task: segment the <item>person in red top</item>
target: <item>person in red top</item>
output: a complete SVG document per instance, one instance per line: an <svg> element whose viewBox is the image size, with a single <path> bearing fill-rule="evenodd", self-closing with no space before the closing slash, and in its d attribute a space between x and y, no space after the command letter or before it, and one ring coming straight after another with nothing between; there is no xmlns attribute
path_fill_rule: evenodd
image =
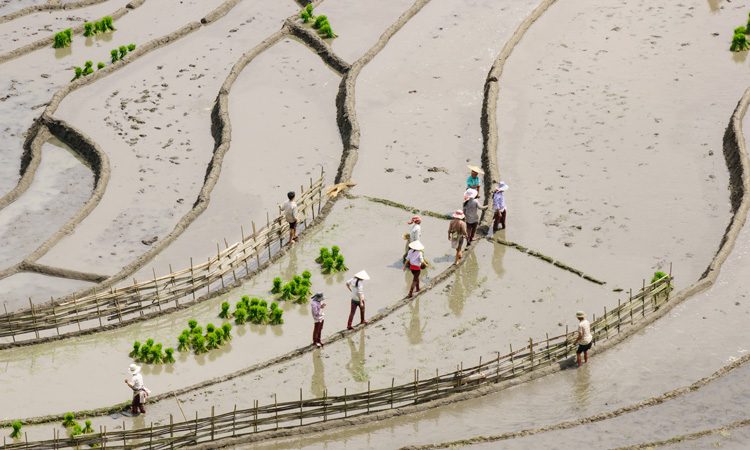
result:
<svg viewBox="0 0 750 450"><path fill-rule="evenodd" d="M405 272L408 268L411 270L413 277L412 283L407 298L412 298L415 288L417 293L420 292L419 279L423 266L425 262L423 254L424 246L420 241L414 241L409 244L409 250L407 254L403 269Z"/></svg>

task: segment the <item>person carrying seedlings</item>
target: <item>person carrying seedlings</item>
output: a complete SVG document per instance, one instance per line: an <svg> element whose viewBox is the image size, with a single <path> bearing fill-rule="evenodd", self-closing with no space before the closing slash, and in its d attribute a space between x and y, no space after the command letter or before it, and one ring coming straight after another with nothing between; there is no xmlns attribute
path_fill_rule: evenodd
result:
<svg viewBox="0 0 750 450"><path fill-rule="evenodd" d="M493 208L494 212L493 221L493 233L498 231L498 229L506 229L506 224L507 210L504 196L504 192L508 190L509 186L504 181L500 181L499 185L495 189L493 195Z"/></svg>
<svg viewBox="0 0 750 450"><path fill-rule="evenodd" d="M362 270L354 275L354 277L350 279L345 283L351 294L351 306L350 313L347 324L347 330L353 330L352 322L355 313L358 307L360 312L360 325L365 325L368 323L365 319L365 307L364 284L363 282L370 279L370 278L366 271Z"/></svg>
<svg viewBox="0 0 750 450"><path fill-rule="evenodd" d="M408 234L404 234L404 240L406 240L406 246L405 244L404 254L402 258L402 262L406 260L406 255L409 250L409 243L417 241L421 241L421 224L422 220L419 215L413 215L406 225L411 225L410 229Z"/></svg>
<svg viewBox="0 0 750 450"><path fill-rule="evenodd" d="M480 191L481 181L478 175L484 175L483 170L477 166L469 165L466 167L471 171L470 175L466 181L466 189L473 189L478 192Z"/></svg>
<svg viewBox="0 0 750 450"><path fill-rule="evenodd" d="M321 336L324 323L324 314L322 310L327 305L322 301L325 299L323 293L316 293L311 298L311 312L314 320L313 339L313 345L319 348L323 347L323 344L321 340Z"/></svg>
<svg viewBox="0 0 750 450"><path fill-rule="evenodd" d="M133 396L131 406L131 412L135 417L141 413L145 414L145 403L151 392L145 387L141 371L141 367L135 364L130 364L129 371L131 374L131 380L125 379L124 382L133 390Z"/></svg>
<svg viewBox="0 0 750 450"><path fill-rule="evenodd" d="M417 294L420 290L419 279L422 269L426 268L426 264L424 259L423 252L425 248L421 241L417 241L409 243L409 252L407 253L407 257L402 270L406 271L408 267L411 271L413 278L412 283L407 298L411 298L416 289Z"/></svg>
<svg viewBox="0 0 750 450"><path fill-rule="evenodd" d="M479 221L479 210L484 210L488 208L488 205L481 205L477 198L478 194L477 190L469 188L465 191L464 195L463 212L465 216L467 231L467 247L470 245L474 237Z"/></svg>
<svg viewBox="0 0 750 450"><path fill-rule="evenodd" d="M583 354L584 362L588 363L588 352L592 345L593 340L590 323L585 317L585 313L582 311L577 311L576 316L579 322L577 333L577 336L573 344L578 344L578 347L576 351L577 365L581 367L581 354Z"/></svg>
<svg viewBox="0 0 750 450"><path fill-rule="evenodd" d="M298 208L296 202L294 201L295 195L294 191L287 192L288 201L283 204L282 209L283 215L289 226L290 230L290 234L289 245L297 241L296 230L298 222L297 217L298 212Z"/></svg>
<svg viewBox="0 0 750 450"><path fill-rule="evenodd" d="M456 252L454 264L458 264L462 257L462 250L464 242L467 238L467 227L464 221L465 216L462 210L458 209L452 215L453 218L450 223L448 230L448 238L451 243L451 247L456 250Z"/></svg>

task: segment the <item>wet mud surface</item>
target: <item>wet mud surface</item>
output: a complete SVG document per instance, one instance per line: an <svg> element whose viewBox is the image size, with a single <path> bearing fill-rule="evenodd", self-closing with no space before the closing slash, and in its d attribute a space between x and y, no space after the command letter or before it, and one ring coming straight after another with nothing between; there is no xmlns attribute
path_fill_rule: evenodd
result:
<svg viewBox="0 0 750 450"><path fill-rule="evenodd" d="M217 317L222 301L229 301L233 306L243 295L258 296L271 300L269 292L274 277L279 276L286 279L307 269L313 273L312 290L325 292L330 298L325 314L331 319L324 330L324 337L344 328L349 309L348 295L344 282L359 270L366 269L373 278L368 286L372 293L368 313L372 314L402 298L406 293L411 279L406 277L399 263L403 250L401 235L406 229L407 214L400 210L361 200L353 201L342 200L335 207L322 228L316 229L278 262L242 286L205 303L152 320L115 330L32 347L11 349L0 352L0 376L8 382L5 390L9 402L15 405L13 416L27 417L107 406L127 400L128 392L121 379L132 361L128 356L134 340L145 341L149 336L167 347L176 346L177 337L190 319L196 319L203 327L207 323L221 324L222 320ZM281 302L285 323L277 327L252 325L234 326L232 344L201 356L179 354L178 361L174 366L143 367L149 388L158 393L192 385L204 380L225 375L309 344L312 330L309 305L299 305ZM445 231L443 221L427 218L424 223L423 237L428 246L427 254L434 266L423 276L427 282L453 262L441 257L445 252L430 249L430 242L442 242ZM323 276L314 260L321 246L339 245L349 268L348 272ZM89 382L89 395L82 397L77 392L64 389L65 380L84 375ZM36 386L35 395L46 395L50 400L44 404L22 401L29 393L30 386ZM391 237L375 250L369 244L372 235Z"/></svg>
<svg viewBox="0 0 750 450"><path fill-rule="evenodd" d="M324 185L331 185L341 159L341 143L337 126L335 100L340 78L325 65L316 54L296 41L288 39L278 43L255 58L242 72L230 90L229 117L232 128L231 145L223 160L220 177L211 195L209 206L190 226L186 231L134 276L139 279L152 277L152 267L159 274L168 273L168 267L188 267L191 256L197 262L216 255L216 242L224 249L224 238L231 244L241 240L243 226L246 237L252 235L252 221L259 228L266 225L266 214L273 218L278 216L278 206L286 201L286 193L291 190L300 196L300 183L309 189L309 179L318 180L322 168L325 172ZM313 218L308 210L308 220Z"/></svg>
<svg viewBox="0 0 750 450"><path fill-rule="evenodd" d="M36 175L29 188L20 199L0 211L0 267L7 268L19 262L62 226L90 197L94 184L94 176L90 168L66 146L55 138L42 145L41 162ZM28 304L28 296L17 296L10 293L2 299L8 302L9 310ZM4 280L0 280L1 290Z"/></svg>
<svg viewBox="0 0 750 450"><path fill-rule="evenodd" d="M747 64L736 60L726 48L735 22L747 14L732 3L723 3L721 10L711 11L705 1L693 1L657 5L647 2L557 2L534 24L509 59L499 83L498 128L500 139L498 157L502 176L512 187L507 196L513 225L507 237L540 249L624 287L640 283L643 270L664 270L672 262L679 286L688 285L699 277L716 249L729 217L728 174L722 152L722 140L728 117L746 87ZM555 40L544 39L548 29L557 29ZM717 72L724 81L716 83Z"/></svg>
<svg viewBox="0 0 750 450"><path fill-rule="evenodd" d="M46 3L49 0L0 0L0 16L6 15L21 9L28 6L39 5Z"/></svg>
<svg viewBox="0 0 750 450"><path fill-rule="evenodd" d="M29 299L32 299L34 304L49 302L51 297L57 297L65 294L73 290L81 289L92 286L93 284L85 281L53 277L35 273L21 272L0 280L0 302L2 302L9 312L29 307Z"/></svg>
<svg viewBox="0 0 750 450"><path fill-rule="evenodd" d="M202 186L207 167L214 150L210 116L218 90L235 61L242 55L280 27L285 17L294 12L293 3L275 3L271 6L242 2L231 14L208 26L202 28L167 47L148 54L109 77L108 83L96 83L74 92L64 100L57 115L78 126L101 145L110 158L112 174L107 190L99 205L73 232L39 261L85 271L97 268L113 273L134 260L150 247L142 242L164 237L192 207ZM230 44L226 51L216 51Z"/></svg>
<svg viewBox="0 0 750 450"><path fill-rule="evenodd" d="M50 37L60 31L77 26L89 21L96 21L127 4L128 0L110 0L89 7L72 10L46 11L31 14L0 25L0 55L41 39ZM80 46L87 39L81 35L73 35L72 46ZM4 9L0 8L0 15L4 14Z"/></svg>
<svg viewBox="0 0 750 450"><path fill-rule="evenodd" d="M475 0L466 2L430 2L401 30L397 33L379 55L363 69L359 77L356 95L358 118L362 131L358 164L352 177L364 192L377 197L390 198L439 212L448 212L460 207L468 173L467 164L481 165L482 143L480 117L485 78L499 51L521 21L536 5L537 1L494 1Z"/></svg>

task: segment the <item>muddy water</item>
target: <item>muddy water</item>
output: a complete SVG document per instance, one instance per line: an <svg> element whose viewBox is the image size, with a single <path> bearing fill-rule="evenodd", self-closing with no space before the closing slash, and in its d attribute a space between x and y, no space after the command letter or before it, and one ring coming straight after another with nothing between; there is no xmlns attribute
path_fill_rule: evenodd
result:
<svg viewBox="0 0 750 450"><path fill-rule="evenodd" d="M13 405L12 410L3 410L2 418L24 417L106 406L125 400L128 393L120 379L131 361L127 355L134 340L145 341L149 336L167 347L176 345L176 338L193 317L202 324L223 322L217 316L221 302L230 301L232 305L243 295L270 297L269 292L273 277L280 276L286 279L307 269L313 272L313 291L324 291L330 298L326 313L329 320L323 333L324 337L343 328L349 311L348 292L344 286L346 279L364 267L373 278L367 287L373 292L369 306L373 312L402 298L408 289L408 281L399 264L403 249L401 234L405 231L408 214L400 210L360 200L352 201L343 200L336 205L324 226L309 235L277 263L241 287L198 306L143 323L108 332L46 344L0 352L0 376L6 384L7 404ZM235 327L231 345L202 356L180 354L178 363L173 366L145 367L144 372L149 387L157 393L191 385L207 379L224 375L309 344L312 326L308 305L283 304L285 324L277 327L249 325ZM320 246L339 245L351 271L323 277L314 261ZM423 237L428 246L428 257L433 242L442 242L445 231L443 222L436 219L424 219ZM84 396L64 388L66 380L84 377L89 381L89 394ZM450 264L436 256L433 260L434 267L425 274L428 280ZM49 399L45 402L23 402L32 385L39 396ZM374 249L370 244L372 236L383 236L382 244Z"/></svg>
<svg viewBox="0 0 750 450"><path fill-rule="evenodd" d="M142 6L131 11L116 23L117 31L94 38L76 38L71 48L65 49L44 48L2 64L0 72L0 92L5 100L0 103L0 119L4 132L0 138L4 151L0 153L0 195L4 194L15 186L18 182L24 134L54 93L73 78L73 66L82 66L86 60L109 62L111 49L117 46L130 43L140 44L174 30L191 20L197 20L219 4L220 0L162 0L145 2Z"/></svg>
<svg viewBox="0 0 750 450"><path fill-rule="evenodd" d="M146 266L136 278L151 277L153 267L160 273L168 273L169 263L175 269L189 265L190 257L197 261L205 261L207 257L216 255L216 242L224 248L224 238L231 244L241 239L241 224L248 237L252 231L251 222L265 226L267 212L274 219L278 214L278 205L286 201L286 193L292 189L299 195L301 183L309 188L310 178L317 179L325 169L325 185L331 185L341 159L341 143L336 121L335 99L340 78L325 65L315 53L294 40L284 40L260 55L244 69L231 90L229 106L232 135L231 146L224 159L219 180L211 195L209 206L178 239Z"/></svg>
<svg viewBox="0 0 750 450"><path fill-rule="evenodd" d="M36 175L27 191L16 201L0 211L0 267L6 268L19 262L34 250L70 218L90 197L94 183L93 172L69 148L56 139L52 139L43 145L41 153L41 162ZM26 304L28 297L5 298L14 309L19 300Z"/></svg>
<svg viewBox="0 0 750 450"><path fill-rule="evenodd" d="M351 63L363 55L368 49L374 45L382 33L407 9L412 5L413 0L387 0L378 2L375 8L371 3L362 1L353 2L344 0L325 0L315 11L315 15L326 15L334 31L339 37L329 41L334 51L345 60Z"/></svg>
<svg viewBox="0 0 750 450"><path fill-rule="evenodd" d="M114 273L149 249L143 242L164 237L192 207L201 188L214 147L210 118L216 95L228 72L239 57L278 29L285 18L296 9L292 2L275 2L271 5L242 2L229 14L220 20L189 35L166 48L151 53L108 78L106 83L96 83L73 93L64 100L57 115L79 126L104 148L110 158L112 176L106 192L97 208L77 228L42 259L46 263L86 270L96 269Z"/></svg>
<svg viewBox="0 0 750 450"><path fill-rule="evenodd" d="M500 143L498 154L502 174L513 189L508 192L513 224L506 235L568 260L606 278L626 285L638 282L644 270L663 269L673 262L680 285L687 285L701 274L717 247L728 220L727 170L721 149L726 122L747 84L747 55L734 56L728 50L732 29L747 18L744 5L722 2L720 9L711 8L710 2L695 0L659 5L644 1L557 2L531 29L509 59L502 77L498 116ZM556 39L548 40L548 29L556 29Z"/></svg>
<svg viewBox="0 0 750 450"><path fill-rule="evenodd" d="M503 448L568 448L576 442L581 444L585 442L597 448L611 448L647 442L665 440L678 435L687 434L700 430L719 427L747 417L747 405L750 400L750 390L747 385L750 380L750 364L733 371L699 390L661 404L608 420L584 425L575 429L550 432L517 439L502 443ZM472 446L472 448L497 448L498 443Z"/></svg>
<svg viewBox="0 0 750 450"><path fill-rule="evenodd" d="M538 2L532 1L473 0L462 2L431 1L396 35L376 58L364 68L358 79L356 100L358 119L362 129L359 162L353 176L362 190L379 197L398 198L403 202L438 211L449 211L460 207L468 173L466 164L480 164L482 142L479 124L485 77L497 54L518 24Z"/></svg>
<svg viewBox="0 0 750 450"><path fill-rule="evenodd" d="M456 369L454 365L462 361L468 366L495 356L494 351L507 352L508 344L521 345L530 337L538 338L548 332L553 336L565 332L564 324L571 324L571 311L575 309L597 310L602 304L612 304L612 295L604 289L538 260L514 251L506 253L505 247L480 241L456 275L378 324L302 357L205 388L179 397L185 409L205 414L215 405L220 409L236 403L241 407L275 392L279 401L298 399L300 388L306 398L321 396L326 389L332 394L339 394L346 387L350 393L366 390L369 381L374 389L387 386L393 377L400 383L411 379L415 368L424 376ZM151 415L156 419L179 413L173 399L150 406ZM368 284L368 316L374 314L381 303L382 293ZM450 258L444 247L433 250L432 260L442 261ZM334 328L345 325L346 315L328 318ZM444 360L436 360L434 355L452 355ZM353 324L360 322L358 315Z"/></svg>
<svg viewBox="0 0 750 450"><path fill-rule="evenodd" d="M103 16L107 15L119 8L124 7L128 2L124 0L111 0L88 7L72 10L48 11L31 14L0 25L0 53L5 53L41 39L51 36L55 33L65 29L74 27L88 21L98 20ZM81 35L75 35L72 40L72 45L83 46L86 38ZM0 15L4 11L0 9Z"/></svg>
<svg viewBox="0 0 750 450"><path fill-rule="evenodd" d="M9 312L18 309L29 308L29 297L36 304L50 301L50 296L56 297L71 291L86 288L93 285L91 283L79 280L60 278L47 276L35 273L26 273L22 272L0 280L0 300L8 310Z"/></svg>
<svg viewBox="0 0 750 450"><path fill-rule="evenodd" d="M29 6L38 5L42 4L47 3L47 0L0 0L0 15L6 15L23 8Z"/></svg>

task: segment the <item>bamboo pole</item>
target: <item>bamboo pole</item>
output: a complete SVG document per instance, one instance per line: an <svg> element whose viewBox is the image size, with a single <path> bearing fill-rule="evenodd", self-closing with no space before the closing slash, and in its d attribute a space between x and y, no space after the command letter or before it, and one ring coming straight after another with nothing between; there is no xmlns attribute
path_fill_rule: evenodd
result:
<svg viewBox="0 0 750 450"><path fill-rule="evenodd" d="M36 318L35 313L34 306L30 297L28 299L29 301L31 312L33 324L34 331L37 339L39 339L39 332L36 323Z"/></svg>
<svg viewBox="0 0 750 450"><path fill-rule="evenodd" d="M235 437L236 435L236 420L237 410L237 406L238 405L234 404L232 420L232 436Z"/></svg>
<svg viewBox="0 0 750 450"><path fill-rule="evenodd" d="M57 313L56 315L54 300L52 296L50 296L50 301L52 305L52 315L55 319L55 324L56 332L57 336L60 336L59 327L59 322L57 319Z"/></svg>
<svg viewBox="0 0 750 450"><path fill-rule="evenodd" d="M192 290L191 288L193 300L194 302L196 299L196 294L194 272L193 258L191 256L190 259L190 266L191 282Z"/></svg>
<svg viewBox="0 0 750 450"><path fill-rule="evenodd" d="M347 389L345 386L344 390L344 394L343 398L344 404L344 410L345 418L348 417L347 398Z"/></svg>
<svg viewBox="0 0 750 450"><path fill-rule="evenodd" d="M15 333L13 329L13 325L11 321L10 317L8 314L7 308L7 304L3 303L6 318L7 318L10 334L11 332L12 342L14 343L16 342Z"/></svg>

